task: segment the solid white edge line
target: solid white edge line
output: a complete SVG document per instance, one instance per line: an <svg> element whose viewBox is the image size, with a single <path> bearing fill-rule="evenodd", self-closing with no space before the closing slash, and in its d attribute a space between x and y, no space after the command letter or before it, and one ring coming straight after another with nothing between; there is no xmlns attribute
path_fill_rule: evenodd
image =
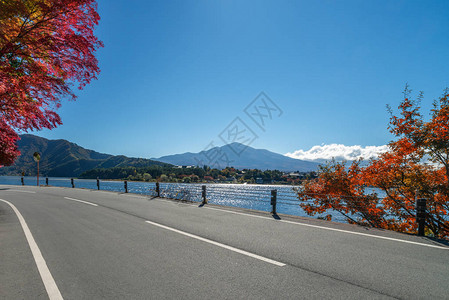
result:
<svg viewBox="0 0 449 300"><path fill-rule="evenodd" d="M440 246L427 244L416 242L399 239L369 234L345 230L332 228L323 226L308 224L297 222L290 221L286 220L276 220L268 217L253 215L244 213L222 210L224 209L219 209L208 207L203 208L220 211L247 216L258 218L261 218L273 221L287 223L296 225L309 227L316 228L333 231L341 232L351 234L358 235L375 238L388 240L412 244L429 247L441 249L449 250L449 247Z"/></svg>
<svg viewBox="0 0 449 300"><path fill-rule="evenodd" d="M144 195L141 196L137 195L121 194L120 195L129 197L134 198L135 198L143 199L148 198Z"/></svg>
<svg viewBox="0 0 449 300"><path fill-rule="evenodd" d="M449 247L440 246L427 244L416 242L399 239L388 237L380 236L369 234L339 229L330 228L321 226L294 222L286 220L281 220L282 222L287 223L310 227L323 229L340 232L346 233L363 236L381 239L399 242L411 244L428 247L440 249L449 250Z"/></svg>
<svg viewBox="0 0 449 300"><path fill-rule="evenodd" d="M275 220L275 219L263 216L260 216L237 212L224 210L225 209L220 209L209 207L202 207L207 209L214 210L241 215L257 218L268 219L266 220L291 224L321 229L333 231L345 233L357 235L374 238L387 240L405 243L434 248L440 249L449 250L449 247L433 245L410 241L394 238L374 235L346 230L339 229L322 226L303 223L285 220Z"/></svg>
<svg viewBox="0 0 449 300"><path fill-rule="evenodd" d="M59 300L63 299L63 298L51 274L39 248L36 243L30 230L29 229L25 220L17 208L11 203L5 200L1 199L0 200L8 204L13 210L16 214L18 218L24 232L33 256L42 280L50 300Z"/></svg>
<svg viewBox="0 0 449 300"><path fill-rule="evenodd" d="M96 204L85 201L81 200L68 197L63 197L68 200L75 201L90 205L95 206L99 206Z"/></svg>
<svg viewBox="0 0 449 300"><path fill-rule="evenodd" d="M144 221L147 223L158 227L178 233L207 243L226 249L232 251L260 260L274 265L282 267L286 265L286 264L255 254L227 245L217 242L198 236L173 228L157 223L150 221Z"/></svg>

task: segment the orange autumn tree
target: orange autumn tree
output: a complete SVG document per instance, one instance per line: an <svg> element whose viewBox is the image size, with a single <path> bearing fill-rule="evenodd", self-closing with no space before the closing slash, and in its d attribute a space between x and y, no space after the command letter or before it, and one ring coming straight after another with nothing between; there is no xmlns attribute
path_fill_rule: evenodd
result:
<svg viewBox="0 0 449 300"><path fill-rule="evenodd" d="M360 160L355 162L347 169L345 164L333 161L320 167L318 178L304 182L302 188L297 190L301 206L308 215L324 214L326 219L331 220L330 210L339 213L350 223L405 232L415 233L417 229L415 202L417 197L427 199L427 213L426 223L427 233L437 237L449 238L449 95L447 91L434 103L430 119L425 121L420 111L421 94L414 100L410 98L410 90L406 88L403 101L399 105L399 116L394 116L390 108L391 116L389 128L397 139L389 143L389 150L370 162L367 166L363 167ZM385 195L381 197L374 188L382 190Z"/></svg>

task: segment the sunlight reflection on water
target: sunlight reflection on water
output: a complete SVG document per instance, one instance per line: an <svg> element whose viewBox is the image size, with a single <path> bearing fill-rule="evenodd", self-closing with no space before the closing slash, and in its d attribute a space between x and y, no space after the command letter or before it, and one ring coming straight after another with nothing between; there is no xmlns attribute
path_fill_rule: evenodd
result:
<svg viewBox="0 0 449 300"><path fill-rule="evenodd" d="M271 199L271 190L277 190L277 212L279 213L300 216L308 216L299 205L299 201L296 194L293 189L295 186L238 184L195 184L173 183L160 183L160 192L162 197L172 198L182 200L202 202L202 185L206 185L206 190L208 203L270 212L272 208L270 201ZM145 195L156 196L156 184L153 182L128 182L128 192ZM112 181L100 180L100 189L109 191L124 192L124 181ZM97 181L90 179L74 179L75 188L97 189ZM70 178L57 178L49 177L49 185L59 187L72 188ZM0 184L13 185L21 185L20 177L16 176L0 176ZM36 177L24 177L25 185L36 185L37 181ZM333 220L343 222L345 221L337 212L331 212ZM40 177L40 184L45 186L45 178Z"/></svg>

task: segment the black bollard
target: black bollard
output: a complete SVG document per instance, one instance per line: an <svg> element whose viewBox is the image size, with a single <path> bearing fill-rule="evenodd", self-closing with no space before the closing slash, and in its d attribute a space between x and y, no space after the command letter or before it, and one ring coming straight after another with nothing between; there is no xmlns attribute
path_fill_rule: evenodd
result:
<svg viewBox="0 0 449 300"><path fill-rule="evenodd" d="M425 235L425 231L426 211L426 200L425 198L421 198L416 200L416 221L418 225L418 234L419 236L423 236Z"/></svg>
<svg viewBox="0 0 449 300"><path fill-rule="evenodd" d="M159 182L156 182L156 191L157 197L160 197L160 189Z"/></svg>
<svg viewBox="0 0 449 300"><path fill-rule="evenodd" d="M98 176L97 179L97 189L100 190L100 182Z"/></svg>
<svg viewBox="0 0 449 300"><path fill-rule="evenodd" d="M207 200L206 195L207 197L206 190L206 185L202 185L202 200L203 198L202 204L207 204Z"/></svg>
<svg viewBox="0 0 449 300"><path fill-rule="evenodd" d="M124 181L124 185L125 193L128 193L128 186L127 181Z"/></svg>
<svg viewBox="0 0 449 300"><path fill-rule="evenodd" d="M71 178L71 182L72 188L75 188L74 180L75 179Z"/></svg>
<svg viewBox="0 0 449 300"><path fill-rule="evenodd" d="M25 184L24 183L24 177L21 177L21 183L24 187Z"/></svg>
<svg viewBox="0 0 449 300"><path fill-rule="evenodd" d="M277 190L271 190L271 200L272 210L272 214L276 215L277 214L276 210L277 198Z"/></svg>
<svg viewBox="0 0 449 300"><path fill-rule="evenodd" d="M46 178L46 186L50 185L49 184L49 181L47 176Z"/></svg>

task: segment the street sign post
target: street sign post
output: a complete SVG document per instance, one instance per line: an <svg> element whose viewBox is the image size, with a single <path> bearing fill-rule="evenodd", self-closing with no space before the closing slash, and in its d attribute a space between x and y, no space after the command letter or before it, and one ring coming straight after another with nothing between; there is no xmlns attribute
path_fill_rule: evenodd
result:
<svg viewBox="0 0 449 300"><path fill-rule="evenodd" d="M37 186L39 186L39 162L41 158L39 153L37 152L36 151L33 155L33 159L37 162Z"/></svg>

